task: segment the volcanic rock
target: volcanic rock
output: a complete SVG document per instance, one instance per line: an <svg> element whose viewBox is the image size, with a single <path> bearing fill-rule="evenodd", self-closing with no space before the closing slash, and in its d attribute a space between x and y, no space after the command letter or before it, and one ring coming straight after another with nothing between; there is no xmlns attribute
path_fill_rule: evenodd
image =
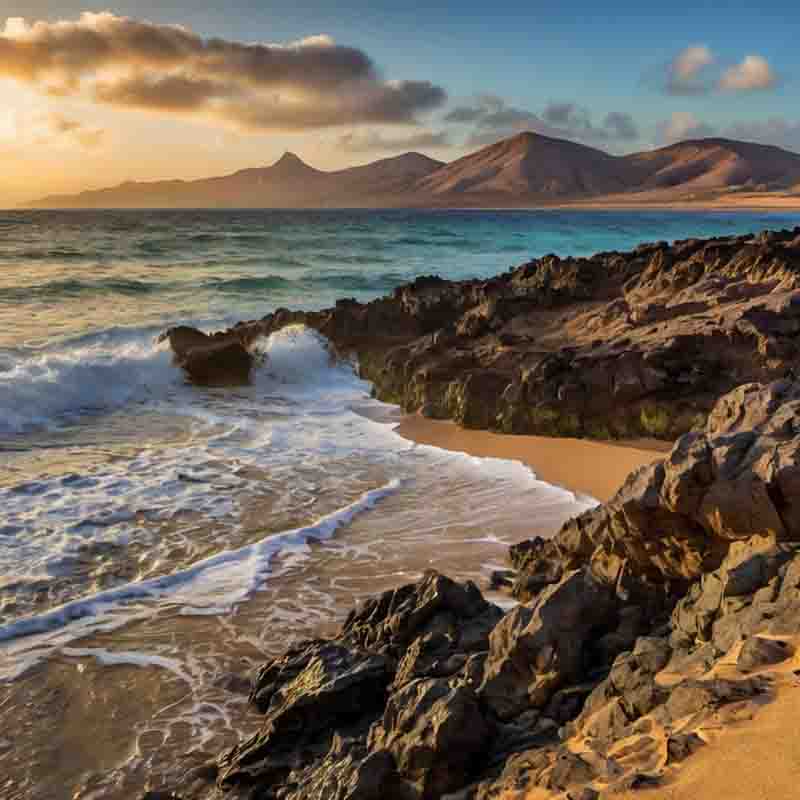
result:
<svg viewBox="0 0 800 800"><path fill-rule="evenodd" d="M241 339L234 333L221 333L210 336L194 328L183 326L168 329L158 340L168 340L173 351L176 364L182 368L193 383L209 386L222 385L238 385L248 383L254 364L254 358Z"/></svg>

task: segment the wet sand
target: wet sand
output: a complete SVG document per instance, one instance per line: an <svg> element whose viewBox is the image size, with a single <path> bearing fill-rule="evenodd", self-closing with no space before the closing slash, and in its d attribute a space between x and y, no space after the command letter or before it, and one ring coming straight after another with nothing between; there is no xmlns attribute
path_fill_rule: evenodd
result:
<svg viewBox="0 0 800 800"><path fill-rule="evenodd" d="M589 502L575 503L570 494L531 480L521 469L512 481L505 467L492 477L482 465L463 465L450 453L426 454L413 447L402 449L402 461L420 463L402 490L385 497L373 511L356 517L331 539L287 547L276 554L256 592L233 607L196 614L185 613L181 590L160 602L155 612L148 601L135 601L120 609L124 625L89 631L34 665L17 679L0 687L0 749L0 796L5 800L125 800L181 782L185 771L197 768L257 729L263 719L246 705L250 677L257 666L298 640L334 633L352 607L367 597L418 579L426 569L436 568L458 579L472 579L484 588L492 571L506 565L508 546L535 535L552 536L568 516L589 506ZM310 524L315 517L354 498L330 491L298 513L293 505L282 513L272 492L238 496L243 530L226 540L239 546L269 536L270 532ZM213 519L196 518L184 541L197 547L196 557L207 556L216 538ZM385 484L390 476L383 466L364 471L352 493ZM36 638L15 640L4 654L10 659L18 646L22 662L41 642ZM129 568L150 570L152 565L136 551ZM179 561L179 540L164 562ZM160 538L176 533L164 525ZM498 603L509 599L489 594Z"/></svg>
<svg viewBox="0 0 800 800"><path fill-rule="evenodd" d="M395 431L402 436L417 443L465 453L477 457L491 457L521 461L530 467L539 479L594 498L602 503L608 501L622 485L630 473L661 458L671 450L672 445L662 441L646 439L612 443L566 438L557 438L523 435L514 436L483 431L466 430L449 421L430 420L419 415L405 417Z"/></svg>

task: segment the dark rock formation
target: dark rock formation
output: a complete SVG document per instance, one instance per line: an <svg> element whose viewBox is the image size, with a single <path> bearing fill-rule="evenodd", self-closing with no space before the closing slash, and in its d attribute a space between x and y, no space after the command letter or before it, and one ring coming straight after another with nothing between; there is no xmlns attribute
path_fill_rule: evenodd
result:
<svg viewBox="0 0 800 800"><path fill-rule="evenodd" d="M194 328L182 326L169 329L159 337L159 341L168 340L173 351L176 364L184 370L192 382L201 385L238 385L248 383L254 363L254 358L246 343L235 331L215 334L210 336Z"/></svg>
<svg viewBox="0 0 800 800"><path fill-rule="evenodd" d="M800 541L799 495L795 490L800 460L800 385L783 380L767 386L752 384L744 385L718 400L704 427L681 438L667 458L633 474L610 502L568 522L551 541L535 540L515 546L511 557L519 571L514 590L523 598L564 571L587 565L596 577L615 587L621 601L657 608L669 602L669 598L683 597L673 619L675 630L684 632L687 641L707 640L721 606L729 599L752 592L752 587L776 576L782 565L794 552L793 542ZM702 582L686 589L702 575Z"/></svg>
<svg viewBox="0 0 800 800"><path fill-rule="evenodd" d="M365 304L345 299L329 310L308 313L279 310L259 321L241 324L222 337L244 345L291 324L303 323L324 335L340 353L357 355L362 376L372 381L379 398L434 417L451 418L465 426L516 433L613 438L648 436L671 440L703 422L718 397L743 383L772 381L790 373L800 353L800 228L793 231L644 245L628 253L611 252L580 259L546 256L488 280L453 282L428 276L396 289L393 295ZM169 336L175 348L181 347L176 335ZM206 374L202 361L195 371ZM194 359L184 359L188 371Z"/></svg>
<svg viewBox="0 0 800 800"><path fill-rule="evenodd" d="M437 573L370 600L351 613L335 639L304 642L263 666L256 674L250 699L265 715L260 731L220 757L215 769L195 770L184 785L163 790L181 798L320 800L493 800L538 786L565 798L605 798L624 790L655 785L705 743L703 727L752 715L771 692L769 668L793 655L787 637L800 635L800 528L795 507L794 474L800 459L800 385L784 381L767 386L746 385L719 400L703 430L683 436L668 458L632 477L611 503L567 524L554 539L525 542L510 551L526 601L504 615L471 584L459 584ZM708 672L722 656L733 654L739 669L723 678Z"/></svg>
<svg viewBox="0 0 800 800"><path fill-rule="evenodd" d="M263 729L219 759L218 786L246 798L255 786L258 797L282 799L320 797L385 800L429 800L466 784L484 759L492 728L482 711L476 691L482 662L489 647L488 635L502 614L497 607L486 602L473 584L458 584L433 572L420 581L370 600L350 615L336 640L305 642L263 666L255 677L251 700L266 714Z"/></svg>
<svg viewBox="0 0 800 800"><path fill-rule="evenodd" d="M557 690L567 685L579 683L594 660L586 650L593 647L602 634L614 628L617 620L618 604L612 587L596 580L588 570L574 572L543 590L531 604L517 606L495 627L490 637L490 650L484 669L484 679L480 689L481 697L489 708L501 719L511 719L530 707L543 709Z"/></svg>

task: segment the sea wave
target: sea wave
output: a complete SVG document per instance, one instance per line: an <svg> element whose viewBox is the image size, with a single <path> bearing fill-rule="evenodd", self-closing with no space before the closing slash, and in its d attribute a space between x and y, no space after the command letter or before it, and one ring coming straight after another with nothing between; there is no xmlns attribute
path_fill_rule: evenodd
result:
<svg viewBox="0 0 800 800"><path fill-rule="evenodd" d="M58 280L32 285L22 285L3 289L2 300L8 302L39 300L57 300L80 296L112 293L128 295L142 295L163 290L165 287L163 283L138 281L134 279L111 278L102 280L82 280L78 279Z"/></svg>
<svg viewBox="0 0 800 800"><path fill-rule="evenodd" d="M215 291L236 293L241 292L245 293L290 288L295 285L295 281L276 275L269 274L262 276L250 276L224 279L216 278L205 281L202 287Z"/></svg>
<svg viewBox="0 0 800 800"><path fill-rule="evenodd" d="M183 382L182 377L171 364L171 355L165 345L157 345L150 336L138 339L126 336L120 341L107 342L105 337L97 337L94 342L20 357L0 373L0 434L16 434L33 428L70 422L81 416L111 410L131 403L148 401Z"/></svg>
<svg viewBox="0 0 800 800"><path fill-rule="evenodd" d="M45 351L14 351L0 354L0 435L13 435L37 428L73 423L80 419L135 404L171 403L182 408L201 407L181 371L175 367L168 344L157 342L154 329L130 330L120 328L82 337ZM255 349L266 356L255 375L255 391L316 393L321 402L328 402L331 393L340 390L350 393L359 382L349 365L336 362L323 338L302 325L289 327L255 343Z"/></svg>

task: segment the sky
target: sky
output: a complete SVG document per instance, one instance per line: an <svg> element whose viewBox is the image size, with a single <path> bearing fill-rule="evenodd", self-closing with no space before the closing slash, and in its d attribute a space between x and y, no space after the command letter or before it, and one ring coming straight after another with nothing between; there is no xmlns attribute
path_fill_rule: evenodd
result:
<svg viewBox="0 0 800 800"><path fill-rule="evenodd" d="M230 0L215 4L186 0L84 3L0 0L0 205L7 206L47 194L97 188L130 180L204 177L272 163L288 149L320 169L337 169L414 149L447 161L524 129L560 137L621 154L651 148L688 138L727 136L800 150L800 8L788 0L767 0L760 9L754 2L627 2L510 0L496 5L470 0L425 3L354 0Z"/></svg>

